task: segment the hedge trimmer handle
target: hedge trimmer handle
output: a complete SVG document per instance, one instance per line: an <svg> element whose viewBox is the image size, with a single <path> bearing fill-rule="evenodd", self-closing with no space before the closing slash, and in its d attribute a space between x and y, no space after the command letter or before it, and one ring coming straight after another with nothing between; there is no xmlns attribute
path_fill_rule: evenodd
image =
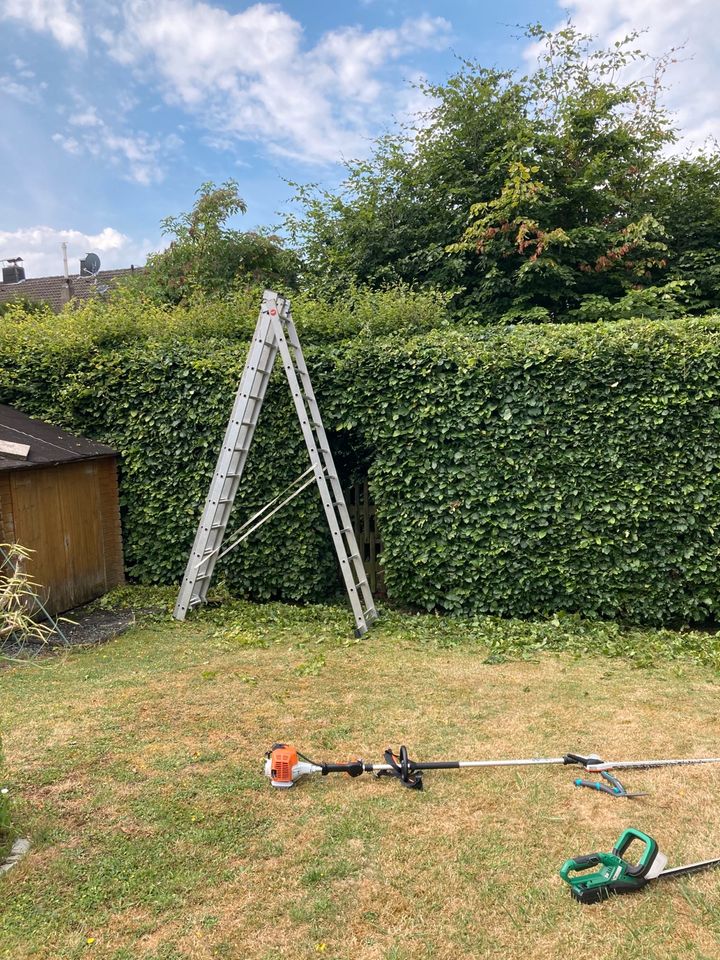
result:
<svg viewBox="0 0 720 960"><path fill-rule="evenodd" d="M567 860L561 871L562 879L566 879L567 874L571 872L580 872L600 864L600 857L598 853L594 853L577 857ZM562 870L566 870L565 874Z"/></svg>
<svg viewBox="0 0 720 960"><path fill-rule="evenodd" d="M612 867L616 866L619 858L612 854L597 852L569 859L564 863L560 870L560 875L562 879L569 883L571 882L569 878L571 873L580 873L600 865Z"/></svg>
<svg viewBox="0 0 720 960"><path fill-rule="evenodd" d="M583 904L597 903L613 895L629 893L640 889L650 880L660 875L667 863L667 858L660 853L656 841L643 832L629 827L623 832L610 853L599 852L566 860L560 870L560 876L570 887L573 898ZM622 857L636 839L643 844L643 851L634 865ZM600 868L591 873L587 873L594 867Z"/></svg>
<svg viewBox="0 0 720 960"><path fill-rule="evenodd" d="M657 842L647 834L633 827L625 829L612 849L612 855L622 858L632 843L638 841L642 843L644 848L636 863L628 867L629 875L644 877L649 874L657 858L661 857L666 863L666 858L660 853Z"/></svg>
<svg viewBox="0 0 720 960"><path fill-rule="evenodd" d="M388 776L397 778L404 787L416 790L423 791L423 783L422 776L416 769L409 757L407 747L402 745L397 756L390 747L385 750L384 759L389 769L376 771L376 777Z"/></svg>

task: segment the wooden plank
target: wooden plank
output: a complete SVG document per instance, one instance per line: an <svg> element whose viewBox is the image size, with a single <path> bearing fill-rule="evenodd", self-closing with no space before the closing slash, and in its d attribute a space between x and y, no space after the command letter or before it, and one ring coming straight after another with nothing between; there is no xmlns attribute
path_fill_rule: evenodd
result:
<svg viewBox="0 0 720 960"><path fill-rule="evenodd" d="M101 508L96 461L82 461L63 465L58 471L58 487L68 573L67 593L71 599L69 606L77 606L97 597L106 591L105 561L102 531Z"/></svg>
<svg viewBox="0 0 720 960"><path fill-rule="evenodd" d="M38 592L52 614L71 608L73 597L68 568L58 482L59 468L46 468L11 472L10 476L14 521L14 541L34 551L27 565L27 572L41 587Z"/></svg>
<svg viewBox="0 0 720 960"><path fill-rule="evenodd" d="M116 459L111 457L97 461L99 492L101 507L101 521L105 563L106 588L110 589L125 582L121 524Z"/></svg>
<svg viewBox="0 0 720 960"><path fill-rule="evenodd" d="M9 457L15 459L27 460L30 452L30 447L29 445L12 442L0 439L0 456Z"/></svg>
<svg viewBox="0 0 720 960"><path fill-rule="evenodd" d="M15 543L15 531L10 476L10 472L0 473L0 542L7 543Z"/></svg>

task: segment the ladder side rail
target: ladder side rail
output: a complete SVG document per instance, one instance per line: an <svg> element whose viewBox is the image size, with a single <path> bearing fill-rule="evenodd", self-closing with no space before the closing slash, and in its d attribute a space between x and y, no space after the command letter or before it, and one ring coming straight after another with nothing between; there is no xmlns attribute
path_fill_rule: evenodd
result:
<svg viewBox="0 0 720 960"><path fill-rule="evenodd" d="M207 558L202 572L209 572L210 558L211 553L218 553L225 534L254 435L276 352L275 347L269 355L270 365L266 370L257 372L251 388L252 392L247 396L247 405L239 408L238 415L241 419L235 423L234 430L229 430L223 442L224 462L219 457L208 500L210 508L207 517L204 513L199 529L206 528L207 540L195 567L202 563L202 557ZM213 566L219 557L211 561Z"/></svg>
<svg viewBox="0 0 720 960"><path fill-rule="evenodd" d="M301 375L301 382L311 414L313 425L318 437L318 444L321 455L325 463L334 498L334 504L341 521L341 532L347 542L347 551L354 569L361 593L366 617L371 624L378 617L364 564L343 491L340 484L322 419L299 341L293 325L292 332L296 344L295 359Z"/></svg>
<svg viewBox="0 0 720 960"><path fill-rule="evenodd" d="M321 453L328 457L334 468L334 463L326 433L302 349L291 314L287 322L288 339L295 352L295 361L300 374L301 383L311 414L321 445ZM334 493L340 503L340 509L344 509L347 514L347 508L336 470L330 474ZM347 518L349 522L349 512Z"/></svg>
<svg viewBox="0 0 720 960"><path fill-rule="evenodd" d="M193 601L202 602L206 595L217 558L217 547L222 541L259 415L277 350L277 346L272 339L268 342L270 331L270 318L264 300L256 327L210 486L174 610L175 619L183 620Z"/></svg>
<svg viewBox="0 0 720 960"><path fill-rule="evenodd" d="M324 462L341 522L341 530L347 542L349 554L359 581L365 611L370 614L371 620L378 619L364 564L357 542L342 488L340 484L324 426L302 349L290 310L285 323L288 342L294 353L295 364L299 372L302 389L307 401L314 427L318 437L320 453Z"/></svg>
<svg viewBox="0 0 720 960"><path fill-rule="evenodd" d="M233 409L221 450L229 459L224 465L224 471L220 472L220 456L213 482L217 481L220 488L215 490L218 507L226 512L225 522L227 522L245 465L263 403L277 351L277 346L264 344L263 349L263 356L250 379L249 387L243 389L242 380L237 395L237 403Z"/></svg>
<svg viewBox="0 0 720 960"><path fill-rule="evenodd" d="M262 314L259 318L244 370L239 384L211 483L206 504L211 505L226 496L229 491L225 486L226 481L234 479L228 476L230 472L238 472L239 462L243 453L247 452L252 435L248 436L248 427L254 427L257 422L269 375L265 370L271 368L271 364L264 368L261 363L265 351L269 325L269 318ZM274 360L276 348L273 344L269 359Z"/></svg>
<svg viewBox="0 0 720 960"><path fill-rule="evenodd" d="M317 444L317 439L313 430L312 419L309 415L295 368L294 361L288 345L282 319L273 317L272 322L276 339L309 455L315 470L315 475L327 521L330 528L356 625L356 631L358 635L364 634L368 628L358 591L358 584L355 580L355 573L345 549L333 502L333 497L325 475L324 465Z"/></svg>

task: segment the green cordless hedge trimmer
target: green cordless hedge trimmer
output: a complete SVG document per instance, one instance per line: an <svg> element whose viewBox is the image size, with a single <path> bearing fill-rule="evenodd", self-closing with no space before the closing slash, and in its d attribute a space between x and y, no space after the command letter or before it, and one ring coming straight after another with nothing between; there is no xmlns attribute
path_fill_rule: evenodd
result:
<svg viewBox="0 0 720 960"><path fill-rule="evenodd" d="M598 774L602 779L597 781L578 778L574 781L576 786L589 788L619 798L639 797L646 794L629 793L618 779L610 771L699 764L720 763L720 758L704 758L605 762L598 756L569 753L561 757L543 758L480 760L470 761L454 760L416 761L409 758L407 747L401 746L397 754L390 748L385 751L383 763L368 763L360 759L337 763L315 762L289 744L275 743L266 755L264 771L274 787L290 788L303 776L320 775L325 776L332 773L344 773L354 778L365 773L372 773L379 777L393 777L410 789L423 790L422 772L430 770L551 765L568 765L582 767L586 772Z"/></svg>
<svg viewBox="0 0 720 960"><path fill-rule="evenodd" d="M572 897L582 904L591 904L605 900L612 896L635 892L653 880L682 876L720 865L720 857L666 870L667 857L659 851L657 842L646 834L634 828L628 828L622 834L610 853L597 852L567 860L560 869L560 876L570 887ZM627 850L636 840L643 844L643 851L635 865L624 859ZM586 873L594 867L601 868L592 873Z"/></svg>

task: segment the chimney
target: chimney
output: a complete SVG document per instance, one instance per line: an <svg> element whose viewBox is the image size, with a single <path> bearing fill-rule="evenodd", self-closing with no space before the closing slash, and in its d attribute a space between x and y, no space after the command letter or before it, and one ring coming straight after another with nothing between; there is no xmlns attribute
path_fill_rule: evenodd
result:
<svg viewBox="0 0 720 960"><path fill-rule="evenodd" d="M13 284L25 281L25 271L23 266L21 266L24 260L20 257L3 261L2 274L2 280L3 284Z"/></svg>

